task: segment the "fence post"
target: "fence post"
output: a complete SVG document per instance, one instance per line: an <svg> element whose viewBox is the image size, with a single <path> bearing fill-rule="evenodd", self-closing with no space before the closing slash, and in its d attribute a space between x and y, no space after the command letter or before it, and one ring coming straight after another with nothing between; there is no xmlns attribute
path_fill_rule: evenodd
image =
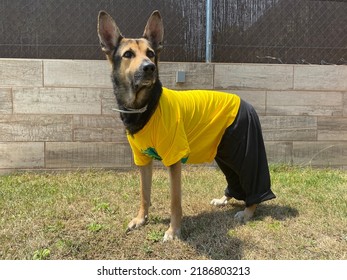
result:
<svg viewBox="0 0 347 280"><path fill-rule="evenodd" d="M212 1L214 0L206 0L206 57L205 59L206 63L210 63L211 62L212 54Z"/></svg>

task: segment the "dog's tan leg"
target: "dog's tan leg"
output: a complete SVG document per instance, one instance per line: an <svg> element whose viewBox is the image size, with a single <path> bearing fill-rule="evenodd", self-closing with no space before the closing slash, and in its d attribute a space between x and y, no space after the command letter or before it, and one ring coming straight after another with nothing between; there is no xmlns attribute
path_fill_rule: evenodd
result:
<svg viewBox="0 0 347 280"><path fill-rule="evenodd" d="M141 189L141 193L140 208L137 217L132 220L128 225L128 230L131 230L139 227L145 224L148 214L148 210L151 202L151 196L152 174L152 161L151 163L145 166L143 166L139 167L140 171Z"/></svg>
<svg viewBox="0 0 347 280"><path fill-rule="evenodd" d="M235 214L235 220L242 223L245 223L252 218L257 207L257 204L254 204L250 206L245 208L243 211L240 211Z"/></svg>
<svg viewBox="0 0 347 280"><path fill-rule="evenodd" d="M224 195L222 198L218 199L213 199L210 203L211 205L218 206L223 206L227 204L228 202L232 197L229 197Z"/></svg>
<svg viewBox="0 0 347 280"><path fill-rule="evenodd" d="M164 236L164 241L175 239L180 237L180 230L182 217L181 194L181 162L177 162L177 163L169 167L170 180L171 190L171 216L170 227L166 232Z"/></svg>

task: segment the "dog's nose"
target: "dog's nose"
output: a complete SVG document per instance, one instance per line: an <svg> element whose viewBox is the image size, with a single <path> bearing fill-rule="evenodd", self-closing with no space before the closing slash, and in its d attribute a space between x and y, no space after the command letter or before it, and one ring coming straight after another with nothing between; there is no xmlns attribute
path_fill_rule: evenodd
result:
<svg viewBox="0 0 347 280"><path fill-rule="evenodd" d="M142 68L145 73L150 74L154 72L156 68L155 64L151 62L144 62Z"/></svg>

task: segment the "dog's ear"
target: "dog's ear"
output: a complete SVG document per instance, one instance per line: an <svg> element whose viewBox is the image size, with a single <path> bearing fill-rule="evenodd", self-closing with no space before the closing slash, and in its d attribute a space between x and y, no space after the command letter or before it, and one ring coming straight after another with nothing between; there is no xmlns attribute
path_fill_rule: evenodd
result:
<svg viewBox="0 0 347 280"><path fill-rule="evenodd" d="M98 24L97 29L101 47L102 49L106 54L106 55L110 55L112 52L117 46L123 37L118 28L115 22L111 16L106 12L104 11L100 11L98 17Z"/></svg>
<svg viewBox="0 0 347 280"><path fill-rule="evenodd" d="M163 45L163 41L164 29L161 15L160 14L157 10L152 13L147 22L144 32L143 37L149 41L151 42L152 46L156 52L160 51Z"/></svg>

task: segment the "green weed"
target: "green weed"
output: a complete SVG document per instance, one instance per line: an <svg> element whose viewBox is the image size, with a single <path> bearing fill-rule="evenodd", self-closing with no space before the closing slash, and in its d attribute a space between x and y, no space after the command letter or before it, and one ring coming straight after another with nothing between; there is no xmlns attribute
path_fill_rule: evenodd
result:
<svg viewBox="0 0 347 280"><path fill-rule="evenodd" d="M34 252L33 257L32 259L35 260L45 260L49 259L51 253L49 249L45 248L46 249L40 249Z"/></svg>
<svg viewBox="0 0 347 280"><path fill-rule="evenodd" d="M95 233L101 231L103 229L103 225L93 222L89 224L88 223L87 229L90 231Z"/></svg>

